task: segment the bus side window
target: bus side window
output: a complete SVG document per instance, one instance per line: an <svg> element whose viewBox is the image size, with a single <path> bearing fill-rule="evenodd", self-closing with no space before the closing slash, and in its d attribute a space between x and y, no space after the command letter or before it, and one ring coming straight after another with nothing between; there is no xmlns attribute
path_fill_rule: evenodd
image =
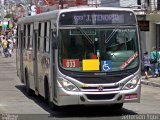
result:
<svg viewBox="0 0 160 120"><path fill-rule="evenodd" d="M26 25L24 25L24 34L22 38L23 38L23 47L25 50L26 42Z"/></svg>
<svg viewBox="0 0 160 120"><path fill-rule="evenodd" d="M28 49L29 49L33 47L33 43L32 45L33 39L33 24L31 24L30 27L30 32L29 30L30 34L29 35L31 36L29 36Z"/></svg>
<svg viewBox="0 0 160 120"><path fill-rule="evenodd" d="M49 52L49 37L50 23L49 22L45 22L44 31L44 50L45 52Z"/></svg>
<svg viewBox="0 0 160 120"><path fill-rule="evenodd" d="M38 30L38 35L37 48L39 52L40 50L40 39L41 33L40 35L41 31L41 23L39 23Z"/></svg>
<svg viewBox="0 0 160 120"><path fill-rule="evenodd" d="M47 26L46 35L46 52L49 52L50 48L50 37L49 39L50 35L50 22L47 22Z"/></svg>
<svg viewBox="0 0 160 120"><path fill-rule="evenodd" d="M44 49L43 51L46 52L46 44L47 32L47 22L45 22L44 25L44 47L43 45Z"/></svg>
<svg viewBox="0 0 160 120"><path fill-rule="evenodd" d="M28 24L27 27L27 41L26 45L27 43L26 48L29 49L30 43L30 24Z"/></svg>
<svg viewBox="0 0 160 120"><path fill-rule="evenodd" d="M19 48L19 44L20 36L20 26L18 25L17 29L17 33L16 37L17 35L16 44L16 48Z"/></svg>
<svg viewBox="0 0 160 120"><path fill-rule="evenodd" d="M41 23L41 27L40 36L40 51L43 52L44 52L44 23Z"/></svg>

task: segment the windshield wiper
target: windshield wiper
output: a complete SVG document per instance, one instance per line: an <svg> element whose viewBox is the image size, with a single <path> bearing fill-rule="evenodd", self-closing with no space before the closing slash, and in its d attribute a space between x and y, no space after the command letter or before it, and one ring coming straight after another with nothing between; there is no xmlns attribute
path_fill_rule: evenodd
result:
<svg viewBox="0 0 160 120"><path fill-rule="evenodd" d="M82 28L78 27L76 27L81 33L81 34L85 36L85 37L89 42L90 44L94 45L94 41L90 38Z"/></svg>
<svg viewBox="0 0 160 120"><path fill-rule="evenodd" d="M119 26L116 26L112 33L109 35L107 39L105 39L105 43L107 44L115 34L118 30Z"/></svg>

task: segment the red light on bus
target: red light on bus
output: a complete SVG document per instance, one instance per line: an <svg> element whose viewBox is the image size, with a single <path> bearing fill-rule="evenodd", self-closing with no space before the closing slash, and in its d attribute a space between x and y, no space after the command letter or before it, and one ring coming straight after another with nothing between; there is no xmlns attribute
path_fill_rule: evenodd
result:
<svg viewBox="0 0 160 120"><path fill-rule="evenodd" d="M138 97L139 96L135 93L136 94L126 94L124 98L125 99L134 99Z"/></svg>

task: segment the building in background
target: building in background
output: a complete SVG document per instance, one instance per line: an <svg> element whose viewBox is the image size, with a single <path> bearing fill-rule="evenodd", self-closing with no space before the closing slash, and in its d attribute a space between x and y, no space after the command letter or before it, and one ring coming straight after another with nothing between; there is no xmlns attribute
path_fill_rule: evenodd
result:
<svg viewBox="0 0 160 120"><path fill-rule="evenodd" d="M44 12L51 11L56 9L60 9L74 6L87 5L87 0L42 0L44 1L40 0L35 0L36 9L38 14Z"/></svg>
<svg viewBox="0 0 160 120"><path fill-rule="evenodd" d="M101 0L101 6L108 7L130 7L137 6L138 5L136 0Z"/></svg>
<svg viewBox="0 0 160 120"><path fill-rule="evenodd" d="M141 39L143 45L142 46L142 53L144 53L146 51L150 52L153 46L154 46L158 49L160 46L160 0L142 0L140 1L141 11L140 9L138 13L136 10L140 29ZM136 1L139 2L139 0Z"/></svg>
<svg viewBox="0 0 160 120"><path fill-rule="evenodd" d="M87 5L90 6L101 6L101 0L87 0Z"/></svg>
<svg viewBox="0 0 160 120"><path fill-rule="evenodd" d="M120 6L123 7L131 7L139 5L137 4L137 0L120 0Z"/></svg>
<svg viewBox="0 0 160 120"><path fill-rule="evenodd" d="M120 0L101 0L101 6L106 7L120 7Z"/></svg>

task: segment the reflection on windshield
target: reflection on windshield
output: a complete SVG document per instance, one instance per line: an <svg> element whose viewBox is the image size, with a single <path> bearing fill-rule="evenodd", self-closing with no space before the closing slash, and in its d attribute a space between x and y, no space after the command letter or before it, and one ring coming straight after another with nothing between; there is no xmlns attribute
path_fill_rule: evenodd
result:
<svg viewBox="0 0 160 120"><path fill-rule="evenodd" d="M107 38L105 41L105 43L108 43L117 31L119 27L118 25Z"/></svg>
<svg viewBox="0 0 160 120"><path fill-rule="evenodd" d="M59 59L61 67L62 67L67 70L85 72L90 72L94 71L99 72L107 72L118 71L126 69L130 69L136 67L138 64L138 49L137 38L136 29L134 28L121 28L117 27L117 28L110 29L90 28L84 28L64 29L60 30L60 42Z"/></svg>
<svg viewBox="0 0 160 120"><path fill-rule="evenodd" d="M94 40L91 39L84 30L79 27L76 28L81 32L81 35L84 35L87 40L92 44L94 44Z"/></svg>

